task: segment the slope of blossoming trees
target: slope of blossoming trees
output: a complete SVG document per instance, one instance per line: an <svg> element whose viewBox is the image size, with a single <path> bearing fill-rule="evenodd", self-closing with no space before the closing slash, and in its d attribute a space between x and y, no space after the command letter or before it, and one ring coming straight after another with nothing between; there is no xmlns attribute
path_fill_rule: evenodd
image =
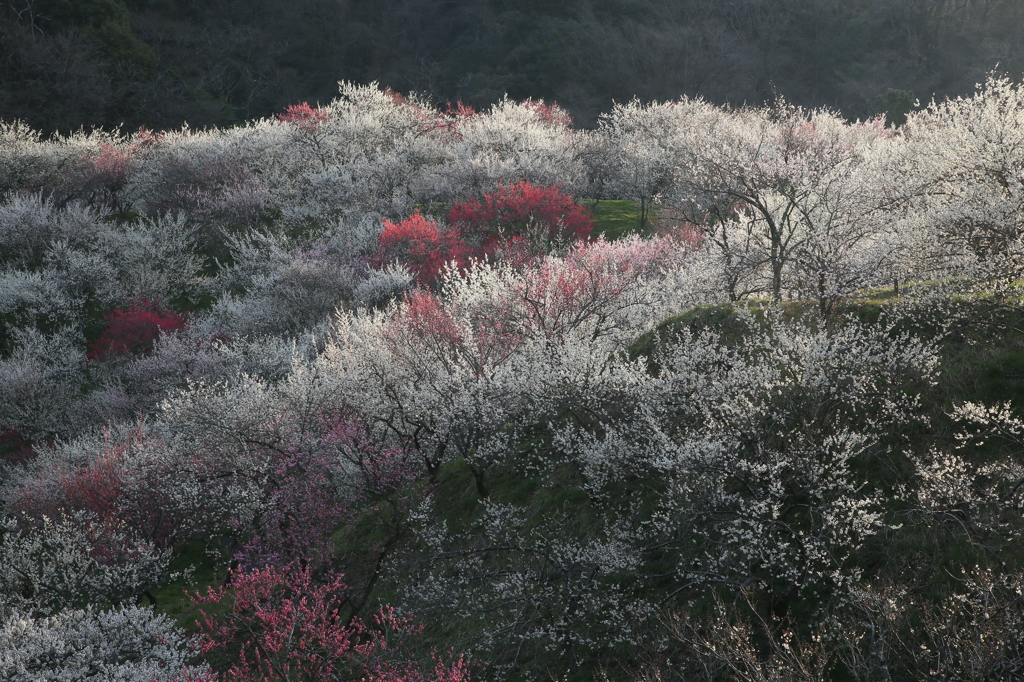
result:
<svg viewBox="0 0 1024 682"><path fill-rule="evenodd" d="M1021 363L1024 325L1018 288L1024 269L1024 89L993 76L972 97L927 105L897 129L786 105L726 110L697 100L618 104L593 132L580 130L553 104L505 100L484 113L348 83L327 106L293 105L276 117L227 130L85 133L45 141L17 122L0 125L0 678L17 680L432 680L507 679L812 680L1019 679L1024 676L1023 421L1015 403L1022 386L1000 363ZM587 206L605 200L636 202L635 233L608 242Z"/></svg>

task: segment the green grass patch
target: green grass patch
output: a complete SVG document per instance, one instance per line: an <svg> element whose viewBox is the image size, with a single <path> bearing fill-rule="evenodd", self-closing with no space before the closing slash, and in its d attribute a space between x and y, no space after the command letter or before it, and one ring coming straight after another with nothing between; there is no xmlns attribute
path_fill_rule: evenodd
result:
<svg viewBox="0 0 1024 682"><path fill-rule="evenodd" d="M184 576L151 591L156 600L155 609L177 621L179 625L191 631L195 629L194 622L198 614L198 609L186 595L186 589L190 592L205 592L208 587L217 587L223 584L227 576L226 569L227 563L226 550L211 546L203 540L194 540L175 549L169 568L170 573L182 572Z"/></svg>
<svg viewBox="0 0 1024 682"><path fill-rule="evenodd" d="M1012 349L1000 348L980 368L974 399L989 403L1001 401L1010 401L1018 405L1024 405L1024 349Z"/></svg>
<svg viewBox="0 0 1024 682"><path fill-rule="evenodd" d="M585 203L591 210L595 226L592 236L596 237L600 235L609 240L614 240L630 234L638 234L649 235L651 231L651 224L656 218L656 213L652 210L649 214L647 223L641 230L640 219L640 210L638 202L629 200L600 200Z"/></svg>

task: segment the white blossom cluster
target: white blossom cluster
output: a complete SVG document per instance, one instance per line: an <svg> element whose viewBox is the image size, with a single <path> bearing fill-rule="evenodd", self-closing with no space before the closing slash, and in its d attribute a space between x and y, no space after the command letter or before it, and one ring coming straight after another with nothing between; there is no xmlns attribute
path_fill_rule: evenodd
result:
<svg viewBox="0 0 1024 682"><path fill-rule="evenodd" d="M166 616L155 614L152 608L132 605L139 596L165 581L169 550L160 551L149 542L133 538L129 529L104 527L89 515L81 512L55 520L44 516L39 522L24 518L25 529L11 518L0 524L0 675L6 680L77 680L93 678L138 682L175 679L182 672L205 673L205 667L195 668L185 665L193 655L184 632Z"/></svg>
<svg viewBox="0 0 1024 682"><path fill-rule="evenodd" d="M979 281L1000 291L1021 277L1022 202L1024 198L1024 91L1005 77L990 77L974 96L932 103L910 117L900 137L900 147L892 151L881 172L903 181L896 188L901 218L893 227L894 238L909 250L903 260L911 276L956 277L961 288L971 281Z"/></svg>
<svg viewBox="0 0 1024 682"><path fill-rule="evenodd" d="M541 102L519 103L506 99L481 114L459 115L441 113L416 96L403 97L372 84L365 86L342 82L338 98L303 119L263 119L233 129L197 131L191 129L106 140L72 137L43 144L18 126L9 126L2 144L10 150L11 166L4 179L11 188L32 187L29 179L57 169L73 148L88 146L98 149L102 141L131 152L125 183L118 191L125 204L142 211L161 211L175 206L187 208L197 200L216 204L229 213L264 193L288 225L298 225L310 220L408 213L414 204L453 200L494 189L498 183L525 179L545 185L560 183L576 191L582 179L575 160L587 136L568 127L565 112Z"/></svg>
<svg viewBox="0 0 1024 682"><path fill-rule="evenodd" d="M464 275L450 270L437 297L425 294L376 313L361 310L339 316L332 340L318 363L318 371L337 396L353 396L349 404L369 422L402 439L412 439L431 470L454 457L465 457L483 470L507 450L507 426L523 415L550 412L568 389L584 397L608 380L608 357L668 314L701 298L703 292L688 290L684 281L691 259L688 251L667 241L649 243L637 239L576 249L563 257L550 257L524 270L505 264L477 263Z"/></svg>
<svg viewBox="0 0 1024 682"><path fill-rule="evenodd" d="M458 532L444 528L429 530L435 568L417 577L409 597L419 604L460 605L466 618L485 618L491 627L481 649L502 657L539 647L571 657L629 640L663 601L692 598L714 588L740 593L760 592L776 606L812 594L842 604L859 577L846 563L863 542L887 528L883 496L860 475L855 461L872 458L887 433L917 419L917 399L902 392L907 382L928 386L935 374L935 348L905 336L894 341L890 330L854 325L830 332L803 327L769 316L768 321L745 320L751 331L742 346L731 347L707 332L664 341L656 377L629 359L608 358L583 389L554 380L534 383L529 393L550 396L539 417L550 419L551 445L531 453L535 475L548 476L558 486L557 470L570 463L581 470L585 495L573 499L572 512L540 520L527 517L523 509L487 501L478 524ZM588 537L576 537L574 515L593 516ZM615 494L624 481L636 481L636 496L621 501ZM645 561L660 554L661 576L649 576ZM553 375L550 365L534 365L533 375ZM596 520L604 524L604 537L594 537Z"/></svg>
<svg viewBox="0 0 1024 682"><path fill-rule="evenodd" d="M33 616L48 616L69 607L84 607L95 604L118 604L132 600L161 583L171 553L159 550L149 542L132 538L126 529L103 529L88 515L80 512L55 521L44 516L37 527L21 530L13 520L5 520L0 545L3 567L0 571L0 604L5 618L14 611ZM109 555L98 559L97 547L111 548Z"/></svg>
<svg viewBox="0 0 1024 682"><path fill-rule="evenodd" d="M121 682L145 682L174 680L184 673L201 677L208 669L204 666L197 668L185 664L193 653L188 650L186 637L167 616L157 615L148 607L125 606L106 610L87 609L69 610L53 616L37 618L15 615L0 624L0 676L13 682L69 682L86 679L100 679Z"/></svg>

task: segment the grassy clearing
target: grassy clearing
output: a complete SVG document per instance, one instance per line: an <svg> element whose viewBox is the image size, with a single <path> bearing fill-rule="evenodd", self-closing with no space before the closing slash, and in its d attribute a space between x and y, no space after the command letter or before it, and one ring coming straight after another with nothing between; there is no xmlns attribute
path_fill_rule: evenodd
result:
<svg viewBox="0 0 1024 682"><path fill-rule="evenodd" d="M651 223L656 220L656 213L652 211L649 217L648 224L641 229L640 222L640 213L638 202L629 200L597 200L584 202L592 212L595 228L592 234L595 238L600 235L609 240L614 240L630 234L649 234L651 230Z"/></svg>
<svg viewBox="0 0 1024 682"><path fill-rule="evenodd" d="M208 587L218 587L224 583L226 578L227 552L222 548L215 548L200 540L194 540L176 549L169 568L171 572L185 572L184 577L165 584L151 592L156 599L156 610L176 620L178 624L191 632L196 631L194 622L198 614L198 609L187 596L186 592L205 592ZM206 607L205 611L211 611L211 607Z"/></svg>

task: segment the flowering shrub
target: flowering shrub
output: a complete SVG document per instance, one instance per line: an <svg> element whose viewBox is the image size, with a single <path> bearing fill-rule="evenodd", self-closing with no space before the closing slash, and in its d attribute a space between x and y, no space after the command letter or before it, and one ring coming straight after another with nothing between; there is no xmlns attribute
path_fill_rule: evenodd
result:
<svg viewBox="0 0 1024 682"><path fill-rule="evenodd" d="M352 293L353 304L357 306L362 305L371 307L384 305L392 300L411 287L414 281L413 274L405 264L394 262L369 271L368 276L355 287Z"/></svg>
<svg viewBox="0 0 1024 682"><path fill-rule="evenodd" d="M454 105L448 102L440 116L436 118L432 127L435 130L450 134L456 139L460 139L461 136L458 130L460 124L464 123L478 115L477 111L472 107L459 101Z"/></svg>
<svg viewBox="0 0 1024 682"><path fill-rule="evenodd" d="M101 153L91 160L96 182L104 189L115 196L126 184L131 164L133 160L132 155L128 150L120 149L109 143L100 143Z"/></svg>
<svg viewBox="0 0 1024 682"><path fill-rule="evenodd" d="M53 517L8 519L0 521L0 619L12 609L28 617L49 616L67 609L86 608L93 604L118 604L130 602L158 585L165 579L170 552L138 538L125 524L101 521L93 514L78 512Z"/></svg>
<svg viewBox="0 0 1024 682"><path fill-rule="evenodd" d="M123 435L106 431L83 458L71 464L47 457L36 466L45 467L39 475L22 479L8 495L6 501L8 510L24 513L30 519L52 518L81 513L89 515L99 524L112 527L127 524L133 535L164 548L174 544L186 523L182 511L173 499L174 484L169 480L181 474L172 463L173 455L165 445L146 431L141 423Z"/></svg>
<svg viewBox="0 0 1024 682"><path fill-rule="evenodd" d="M311 132L320 127L320 125L330 121L330 115L322 109L311 107L306 101L296 105L291 105L287 107L285 113L278 114L277 117L280 122L290 124L305 132Z"/></svg>
<svg viewBox="0 0 1024 682"><path fill-rule="evenodd" d="M674 279L686 266L690 249L672 239L580 243L563 258L549 256L527 263L521 271L510 263L475 263L464 273L448 272L437 293L422 291L408 294L399 305L377 316L340 315L337 336L319 363L339 384L339 392L361 396L351 407L369 424L380 424L423 457L426 468L433 475L442 464L461 454L476 470L481 496L487 496L482 478L489 466L507 455L509 432L506 426L523 420L525 411L547 404L549 384L565 382L585 393L602 374L609 354L644 330L663 313L695 294Z"/></svg>
<svg viewBox="0 0 1024 682"><path fill-rule="evenodd" d="M163 332L177 331L184 328L184 319L179 315L148 299L133 302L128 309L115 309L104 316L106 327L100 338L90 346L89 358L102 360L132 353L144 353L150 351L159 335Z"/></svg>
<svg viewBox="0 0 1024 682"><path fill-rule="evenodd" d="M369 623L343 617L347 588L342 576L329 577L324 583L317 583L308 568L269 566L233 575L230 587L210 588L205 595L191 595L195 605L212 607L210 613L202 612L197 624L201 629L201 651L205 653L216 650L229 651L229 665L225 673L227 679L241 682L275 680L331 681L339 679L362 679L392 682L435 679L439 682L465 682L469 680L468 662L461 656L450 662L436 661L433 670L425 669L409 656L407 643L423 630L408 617L400 616L391 608L386 607L377 612Z"/></svg>
<svg viewBox="0 0 1024 682"><path fill-rule="evenodd" d="M75 335L66 328L55 333L45 334L31 328L16 335L17 347L9 358L0 359L0 428L16 432L23 439L38 442L58 434L67 434L71 426L74 403L80 396L80 389L84 376L85 355Z"/></svg>
<svg viewBox="0 0 1024 682"><path fill-rule="evenodd" d="M337 490L331 479L337 467L328 453L318 450L304 450L294 446L281 459L274 472L275 485L271 488L265 511L259 522L256 535L248 541L237 556L243 566L284 565L297 561L317 567L321 566L330 559L335 551L329 537L346 515L346 507L337 499Z"/></svg>
<svg viewBox="0 0 1024 682"><path fill-rule="evenodd" d="M120 217L126 217L131 205L125 192L138 163L139 158L146 150L162 143L163 136L152 132L143 127L134 135L126 139L113 139L99 142L99 152L88 158L89 170L84 183L86 190L91 193L91 202L116 212Z"/></svg>
<svg viewBox="0 0 1024 682"><path fill-rule="evenodd" d="M527 100L524 104L525 108L535 113L543 122L557 127L568 128L572 125L573 121L572 117L564 110L554 103L546 103L541 100Z"/></svg>
<svg viewBox="0 0 1024 682"><path fill-rule="evenodd" d="M76 407L77 416L85 423L130 423L141 415L150 416L159 409L159 405L169 394L187 387L190 382L215 379L227 370L220 351L229 340L223 335L205 339L193 325L185 333L159 336L151 353L125 358L124 362L105 364L100 386L86 396Z"/></svg>
<svg viewBox="0 0 1024 682"><path fill-rule="evenodd" d="M375 260L378 265L395 259L407 265L421 285L435 284L444 265L453 261L458 268L464 268L469 258L498 258L521 263L528 259L588 238L593 228L592 220L583 207L556 187L539 187L526 181L509 185L501 185L496 192L485 194L482 200L473 199L455 204L449 211L447 228L415 211L410 217L400 223L385 220Z"/></svg>
<svg viewBox="0 0 1024 682"><path fill-rule="evenodd" d="M555 187L540 187L525 181L509 185L501 184L496 192L485 194L481 200L473 199L454 205L448 213L449 222L460 230L465 239L475 245L474 255L481 256L504 252L514 256L524 246L533 254L549 252L554 246L567 243L572 240L587 240L593 228L593 221L585 209L574 202L572 197Z"/></svg>
<svg viewBox="0 0 1024 682"><path fill-rule="evenodd" d="M209 168L203 170L200 176L201 184L183 189L177 194L181 206L189 210L192 218L207 227L207 250L216 248L218 239L246 228L266 225L272 221L273 213L269 193L258 178L248 176L243 172L219 171ZM215 178L206 179L210 175L222 175L226 176L218 183Z"/></svg>
<svg viewBox="0 0 1024 682"><path fill-rule="evenodd" d="M122 606L105 610L94 608L71 610L49 617L32 618L17 614L0 623L0 677L10 682L37 682L41 680L67 680L100 679L139 682L215 682L206 665L195 667L185 665L194 652L189 649L187 636L168 616L154 613L152 608L137 606Z"/></svg>
<svg viewBox="0 0 1024 682"><path fill-rule="evenodd" d="M464 267L469 250L461 234L456 230L443 227L435 221L425 217L417 210L409 217L400 223L384 220L384 229L379 238L379 250L375 257L377 264L383 264L396 260L405 264L413 274L417 283L424 285L434 284L447 263L454 261L457 267Z"/></svg>
<svg viewBox="0 0 1024 682"><path fill-rule="evenodd" d="M194 316L191 325L211 335L220 332L238 336L255 333L281 335L301 332L324 322L353 295L353 291L364 275L365 263L345 241L318 240L298 248L289 248L291 244L287 237L257 230L241 238L228 239L231 266L222 267L215 285L221 296L206 314Z"/></svg>

